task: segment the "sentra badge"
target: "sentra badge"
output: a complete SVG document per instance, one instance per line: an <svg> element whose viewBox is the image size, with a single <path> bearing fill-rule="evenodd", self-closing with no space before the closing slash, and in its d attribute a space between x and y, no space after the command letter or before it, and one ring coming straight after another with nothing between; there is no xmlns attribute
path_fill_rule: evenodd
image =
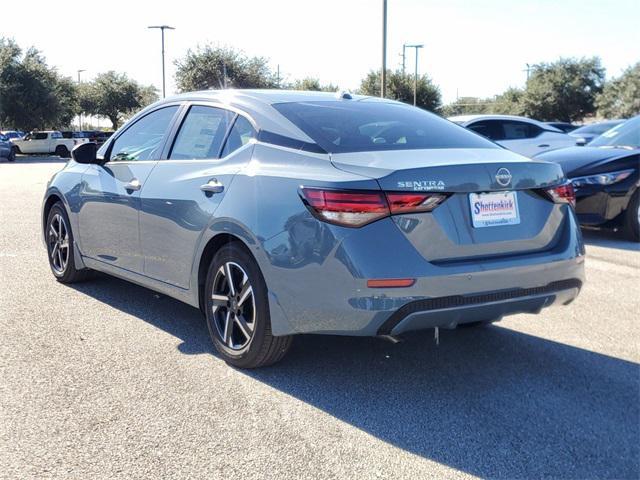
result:
<svg viewBox="0 0 640 480"><path fill-rule="evenodd" d="M407 188L412 189L416 191L420 191L445 190L445 183L441 180L423 180L419 181L401 181L397 183L398 188Z"/></svg>

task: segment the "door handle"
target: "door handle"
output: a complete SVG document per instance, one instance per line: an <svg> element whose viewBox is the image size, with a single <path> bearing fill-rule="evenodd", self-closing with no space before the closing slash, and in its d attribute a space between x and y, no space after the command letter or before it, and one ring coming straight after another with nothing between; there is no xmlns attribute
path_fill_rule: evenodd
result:
<svg viewBox="0 0 640 480"><path fill-rule="evenodd" d="M136 191L140 190L141 186L142 186L140 182L137 178L133 178L129 183L125 184L124 188L128 191Z"/></svg>
<svg viewBox="0 0 640 480"><path fill-rule="evenodd" d="M217 179L213 178L207 182L207 183L200 186L200 188L203 192L212 194L219 193L223 192L224 188L223 184L218 181Z"/></svg>
<svg viewBox="0 0 640 480"><path fill-rule="evenodd" d="M540 148L547 148L551 145L547 144L541 144L537 146Z"/></svg>

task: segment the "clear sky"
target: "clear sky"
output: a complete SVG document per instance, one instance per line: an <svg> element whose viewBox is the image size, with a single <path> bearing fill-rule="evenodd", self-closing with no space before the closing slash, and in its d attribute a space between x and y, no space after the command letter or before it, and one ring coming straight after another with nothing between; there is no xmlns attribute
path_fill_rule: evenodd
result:
<svg viewBox="0 0 640 480"><path fill-rule="evenodd" d="M328 0L309 2L301 0L178 1L152 0L113 0L105 2L31 0L3 19L0 35L15 38L22 47L35 46L64 74L77 78L77 69L85 69L83 80L107 70L123 71L140 82L161 87L160 31L145 28L154 24L168 24L177 28L167 33L167 91L173 93L173 61L198 45L209 44L239 48L248 54L268 57L274 70L279 63L283 78L290 80L307 76L336 84L345 89L356 89L367 71L379 68L381 60L381 0ZM441 88L445 102L455 100L456 96L492 96L511 86L522 86L525 80L525 64L556 60L560 56L600 56L609 76L616 76L626 67L640 60L640 0L446 0L388 0L388 66L399 66L402 43L423 43L426 47L420 52L419 71L430 75ZM413 72L414 63L412 51L406 67Z"/></svg>

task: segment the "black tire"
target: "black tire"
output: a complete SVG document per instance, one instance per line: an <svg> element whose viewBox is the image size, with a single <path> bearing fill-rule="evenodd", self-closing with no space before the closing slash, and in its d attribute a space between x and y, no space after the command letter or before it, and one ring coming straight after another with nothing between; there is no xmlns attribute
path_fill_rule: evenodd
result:
<svg viewBox="0 0 640 480"><path fill-rule="evenodd" d="M68 158L70 155L70 153L66 146L62 145L58 145L55 150L55 155L59 156L62 158Z"/></svg>
<svg viewBox="0 0 640 480"><path fill-rule="evenodd" d="M52 273L59 282L64 283L74 283L83 281L87 279L91 276L92 271L88 269L76 269L75 260L73 250L74 240L66 210L61 202L57 202L52 207L48 215L46 226L45 235L49 263ZM57 242L57 250L55 247Z"/></svg>
<svg viewBox="0 0 640 480"><path fill-rule="evenodd" d="M20 153L19 147L15 146L13 146L10 154L8 158L8 161L11 162L15 161L16 157L17 154Z"/></svg>
<svg viewBox="0 0 640 480"><path fill-rule="evenodd" d="M639 242L640 240L640 190L636 190L630 201L628 206L624 213L624 225L623 229L627 238L632 241Z"/></svg>
<svg viewBox="0 0 640 480"><path fill-rule="evenodd" d="M257 264L248 251L238 242L232 242L223 246L214 256L209 267L205 287L205 314L210 335L216 349L227 363L236 367L245 369L261 367L273 364L281 360L289 349L292 342L292 336L272 336L266 284ZM228 276L232 278L233 292L227 281Z"/></svg>

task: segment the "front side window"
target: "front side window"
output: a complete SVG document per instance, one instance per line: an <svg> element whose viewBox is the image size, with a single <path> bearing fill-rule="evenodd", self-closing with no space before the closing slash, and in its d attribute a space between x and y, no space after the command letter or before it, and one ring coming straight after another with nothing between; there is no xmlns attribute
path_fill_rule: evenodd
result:
<svg viewBox="0 0 640 480"><path fill-rule="evenodd" d="M296 102L272 104L275 109L309 136L326 152L333 153L368 151L448 148L500 148L457 125L425 110L397 103L376 101L336 100L330 101Z"/></svg>
<svg viewBox="0 0 640 480"><path fill-rule="evenodd" d="M214 159L218 157L227 130L235 114L227 110L213 107L199 106L192 106L189 111L180 129L168 159Z"/></svg>
<svg viewBox="0 0 640 480"><path fill-rule="evenodd" d="M29 139L36 140L46 140L48 137L47 133L36 133Z"/></svg>
<svg viewBox="0 0 640 480"><path fill-rule="evenodd" d="M110 161L130 161L153 160L158 159L161 153L162 145L162 141L179 106L170 106L152 112L138 120L126 130L115 140L111 149L110 157Z"/></svg>
<svg viewBox="0 0 640 480"><path fill-rule="evenodd" d="M229 134L221 156L224 157L248 143L252 139L256 137L256 131L248 120L242 116L238 116Z"/></svg>

